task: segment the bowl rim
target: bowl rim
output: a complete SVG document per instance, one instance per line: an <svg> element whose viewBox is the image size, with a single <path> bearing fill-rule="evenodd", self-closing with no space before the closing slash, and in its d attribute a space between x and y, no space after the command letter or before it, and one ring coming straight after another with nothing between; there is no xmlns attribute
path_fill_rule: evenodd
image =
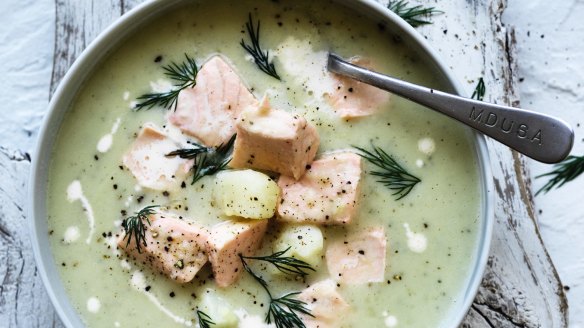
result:
<svg viewBox="0 0 584 328"><path fill-rule="evenodd" d="M53 258L46 228L47 219L46 204L46 189L50 156L56 131L61 126L59 122L68 109L71 99L78 90L76 82L85 80L90 74L96 64L95 58L102 59L128 35L134 33L134 27L167 9L184 1L180 0L165 1L147 0L121 16L100 33L83 51L74 62L60 82L51 99L39 133L32 159L28 188L27 219L32 236L31 240L34 257L43 284L55 309L63 323L67 327L83 326L79 313L74 309L64 289ZM494 219L494 204L493 185L489 155L485 137L471 129L468 134L473 137L472 143L477 161L481 194L479 215L481 224L475 251L475 260L470 271L462 303L450 322L453 327L460 325L470 308L482 280L487 263L492 239ZM378 15L405 32L405 37L422 50L425 61L430 61L456 94L465 96L466 92L454 75L427 40L405 21L375 0L333 0L334 2L362 6L372 13Z"/></svg>

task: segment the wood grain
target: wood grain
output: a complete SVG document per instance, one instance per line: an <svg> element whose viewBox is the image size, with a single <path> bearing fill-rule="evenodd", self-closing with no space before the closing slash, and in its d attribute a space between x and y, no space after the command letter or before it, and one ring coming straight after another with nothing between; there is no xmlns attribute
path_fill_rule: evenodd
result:
<svg viewBox="0 0 584 328"><path fill-rule="evenodd" d="M529 177L525 157L489 139L488 144L491 151L491 164L493 172L495 188L495 216L494 237L487 269L484 276L483 281L470 312L463 325L467 327L567 327L568 307L562 284L540 236L534 211ZM490 94L487 100L517 106L519 102L515 87L517 83L517 73L514 31L506 29L500 21L506 2L501 0L484 7L474 7L478 15L489 18L492 34L485 34L483 55L488 89Z"/></svg>
<svg viewBox="0 0 584 328"><path fill-rule="evenodd" d="M27 192L26 182L30 167L30 155L17 151L13 151L0 147L0 200L0 279L2 283L0 287L0 327L62 327L38 275L30 244L28 224L24 207Z"/></svg>
<svg viewBox="0 0 584 328"><path fill-rule="evenodd" d="M493 142L489 142L495 186L495 213L496 219L493 242L487 270L477 297L464 322L463 327L567 327L567 304L561 283L539 235L525 162L521 156ZM435 24L418 29L438 51L460 81L470 82L465 85L469 90L478 76L484 76L487 84L487 97L489 101L512 104L518 103L514 87L516 83L515 69L514 34L501 23L501 15L507 3L503 0L442 0L437 5L446 14L434 17ZM62 327L38 278L29 243L24 211L26 192L25 185L30 167L28 155L0 148L0 177L4 182L0 188L0 277L3 282L0 288L0 325L11 327ZM56 30L54 64L50 88L52 94L64 74L84 48L109 24L141 1L137 0L56 0Z"/></svg>
<svg viewBox="0 0 584 328"><path fill-rule="evenodd" d="M4 182L0 186L0 278L2 282L0 289L0 327L64 327L52 305L39 276L35 265L28 233L29 227L24 210L27 197L26 182L30 169L30 155L19 151L13 151L0 147L0 179ZM56 19L55 44L52 76L49 88L51 96L61 79L77 57L97 35L116 19L141 1L123 0L56 0Z"/></svg>
<svg viewBox="0 0 584 328"><path fill-rule="evenodd" d="M53 67L50 90L52 96L59 82L76 59L89 44L96 37L109 25L126 12L142 1L132 0L56 0L56 18L55 45Z"/></svg>

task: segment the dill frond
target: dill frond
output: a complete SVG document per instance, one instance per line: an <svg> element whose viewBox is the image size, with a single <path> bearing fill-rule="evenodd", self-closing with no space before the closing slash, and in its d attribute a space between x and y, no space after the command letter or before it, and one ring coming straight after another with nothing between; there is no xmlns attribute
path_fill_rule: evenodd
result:
<svg viewBox="0 0 584 328"><path fill-rule="evenodd" d="M150 93L142 95L136 99L140 102L135 105L134 110L138 111L144 109L150 109L155 106L159 106L165 108L165 109L176 108L179 94L182 89L177 89L166 92L160 93Z"/></svg>
<svg viewBox="0 0 584 328"><path fill-rule="evenodd" d="M255 273L251 268L245 259L245 257L241 254L239 254L240 259L242 263L244 270L250 274L264 289L267 293L271 300L272 296L270 290L269 290L267 282L260 276Z"/></svg>
<svg viewBox="0 0 584 328"><path fill-rule="evenodd" d="M126 247L129 245L132 239L132 236L134 236L136 247L139 253L141 253L141 244L145 247L147 246L145 239L145 230L146 232L145 222L150 225L149 215L155 214L154 208L160 207L157 205L152 205L146 207L135 213L135 215L129 217L123 220L121 225L125 232L125 235L123 239L127 239Z"/></svg>
<svg viewBox="0 0 584 328"><path fill-rule="evenodd" d="M196 312L199 325L200 328L209 328L215 324L212 320L210 316L203 312L199 310L196 311Z"/></svg>
<svg viewBox="0 0 584 328"><path fill-rule="evenodd" d="M206 147L199 144L193 143L193 148L178 149L167 154L168 157L178 156L185 159L194 159L194 164L192 168L193 172L193 179L191 184L194 184L203 177L208 175L212 175L220 171L225 169L231 160L233 147L236 135L233 135L227 143L219 145L218 147Z"/></svg>
<svg viewBox="0 0 584 328"><path fill-rule="evenodd" d="M570 155L563 161L555 165L553 171L538 176L535 178L550 177L552 178L540 189L536 192L536 196L542 192L546 193L550 191L555 188L559 188L565 184L575 179L583 173L584 173L584 156L576 156Z"/></svg>
<svg viewBox="0 0 584 328"><path fill-rule="evenodd" d="M301 260L299 260L293 257L289 257L283 256L290 248L289 246L286 250L277 252L267 256L241 256L245 259L264 261L270 263L276 267L280 271L285 274L304 276L306 276L309 274L308 270L315 271L309 264Z"/></svg>
<svg viewBox="0 0 584 328"><path fill-rule="evenodd" d="M395 13L403 19L409 24L413 27L417 27L423 25L431 24L433 23L425 18L437 14L443 13L442 11L438 10L433 7L423 7L422 5L418 5L410 6L408 1L402 0L393 0L389 2L387 8Z"/></svg>
<svg viewBox="0 0 584 328"><path fill-rule="evenodd" d="M353 147L360 151L359 155L382 170L376 171L371 171L370 174L379 177L377 181L383 184L395 193L392 194L398 196L397 200L401 199L411 192L414 186L422 180L409 173L391 156L379 147L372 145L373 150L372 152L359 147Z"/></svg>
<svg viewBox="0 0 584 328"><path fill-rule="evenodd" d="M246 261L246 259L266 260L266 258L280 258L283 254L282 252L278 252L266 257L245 257L240 253L239 256L245 270L261 285L268 295L270 299L269 308L265 320L267 324L271 324L273 322L277 328L307 328L298 314L304 314L313 317L305 302L304 302L293 297L301 293L298 292L291 292L277 298L273 297L267 282L260 276L255 273L250 267Z"/></svg>
<svg viewBox="0 0 584 328"><path fill-rule="evenodd" d="M278 75L274 66L273 62L270 61L269 54L269 50L262 50L260 44L260 21L257 22L257 27L255 27L253 22L251 13L249 13L249 18L246 24L246 29L249 35L251 41L251 45L244 43L246 42L242 39L240 43L243 48L253 57L255 63L261 71L279 80L281 80L280 76Z"/></svg>
<svg viewBox="0 0 584 328"><path fill-rule="evenodd" d="M172 62L170 65L162 67L165 71L165 75L174 80L178 82L175 86L184 88L189 87L194 87L196 83L195 79L198 73L198 68L195 60L191 58L186 54L185 55L186 61L179 64Z"/></svg>
<svg viewBox="0 0 584 328"><path fill-rule="evenodd" d="M297 292L292 292L270 301L268 313L266 317L266 323L270 325L273 321L277 328L289 328L294 327L305 328L305 324L297 314L300 313L314 317L306 307L305 308L306 303L293 297L301 293Z"/></svg>
<svg viewBox="0 0 584 328"><path fill-rule="evenodd" d="M486 91L486 89L483 78L481 77L480 77L478 82L471 97L473 99L480 100L478 101L483 101Z"/></svg>
<svg viewBox="0 0 584 328"><path fill-rule="evenodd" d="M176 82L171 91L160 93L147 93L137 98L138 102L134 108L137 111L143 109L150 109L156 106L160 106L166 109L174 108L175 111L178 103L178 98L180 91L190 87L191 88L196 85L196 77L198 73L198 68L196 62L185 53L186 61L179 64L173 62L169 65L163 67L165 75Z"/></svg>
<svg viewBox="0 0 584 328"><path fill-rule="evenodd" d="M193 159L197 157L198 155L212 151L212 149L196 143L192 143L193 148L188 148L178 149L167 154L165 156L169 157L178 156L183 159Z"/></svg>

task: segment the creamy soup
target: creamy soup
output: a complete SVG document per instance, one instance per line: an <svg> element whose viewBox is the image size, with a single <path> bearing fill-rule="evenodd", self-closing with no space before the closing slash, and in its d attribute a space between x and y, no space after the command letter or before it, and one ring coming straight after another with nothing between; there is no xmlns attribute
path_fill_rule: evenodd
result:
<svg viewBox="0 0 584 328"><path fill-rule="evenodd" d="M201 70L210 59L220 55L259 102L265 95L273 109L295 114L316 128L320 141L315 161L340 151L359 154L355 147L370 151L377 147L393 157L403 169L420 180L402 199L370 173L380 170L363 157L360 187L351 221L344 224L305 223L319 230L324 241L309 265L316 270L303 277L279 274L268 262L248 260L251 270L264 279L274 297L303 291L321 281L335 282L329 286L343 302L330 322L336 327L427 327L444 325L454 310L460 307L476 252L480 197L478 169L469 132L453 121L396 96L381 101L375 112L359 117L340 117L326 85L335 81L323 68L329 49L348 59L358 55L376 70L423 85L440 87L430 68L379 24L326 1L209 1L200 4L192 2L148 23L105 59L81 88L59 131L50 165L48 197L49 233L54 257L72 304L88 327L166 327L197 326L202 312L219 326L261 327L265 322L270 300L264 288L247 272L241 272L237 280L225 288L217 285L210 263L203 266L192 281L182 284L142 261L136 261L117 244L124 235L123 220L149 205L160 205L153 210L164 211L208 229L228 219L219 203L217 174L207 175L191 185L193 170L177 177L179 187L155 190L140 183L123 160L146 124L151 124L170 136L198 143L197 138L181 132L167 121L170 111L159 106L136 111L137 98L147 93L168 91L173 83L162 67L185 61L185 54L194 59ZM367 281L350 282L333 274L344 253L335 254L329 248L373 228L382 240L385 263L377 277ZM270 58L281 81L261 71L239 41L251 42L245 27L250 15L253 23L261 22L261 48L270 50ZM279 219L276 211L254 255L265 256L281 250L283 230L290 229L290 222ZM279 174L264 171L276 183Z"/></svg>

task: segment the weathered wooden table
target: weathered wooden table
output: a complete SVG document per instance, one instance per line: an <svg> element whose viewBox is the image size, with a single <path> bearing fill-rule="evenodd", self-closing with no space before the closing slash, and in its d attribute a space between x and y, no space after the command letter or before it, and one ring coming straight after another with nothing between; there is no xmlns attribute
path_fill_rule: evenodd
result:
<svg viewBox="0 0 584 328"><path fill-rule="evenodd" d="M532 193L524 159L518 154L494 142L489 141L495 191L495 220L494 237L487 269L480 289L464 323L463 327L567 327L567 302L557 274L540 238L532 203ZM501 16L506 4L506 0L443 0L435 4L445 13L433 18L434 24L419 28L419 32L428 39L463 84L471 91L478 77L483 76L487 87L486 101L516 105L519 101L515 92L516 80L515 43L513 30L506 29L501 22ZM52 306L38 276L31 250L26 213L27 181L30 165L30 155L15 149L4 148L0 139L0 265L2 281L0 288L0 327L62 327L61 323ZM53 71L50 89L52 93L62 77L78 55L105 27L125 12L141 2L140 0L56 0L56 32Z"/></svg>

